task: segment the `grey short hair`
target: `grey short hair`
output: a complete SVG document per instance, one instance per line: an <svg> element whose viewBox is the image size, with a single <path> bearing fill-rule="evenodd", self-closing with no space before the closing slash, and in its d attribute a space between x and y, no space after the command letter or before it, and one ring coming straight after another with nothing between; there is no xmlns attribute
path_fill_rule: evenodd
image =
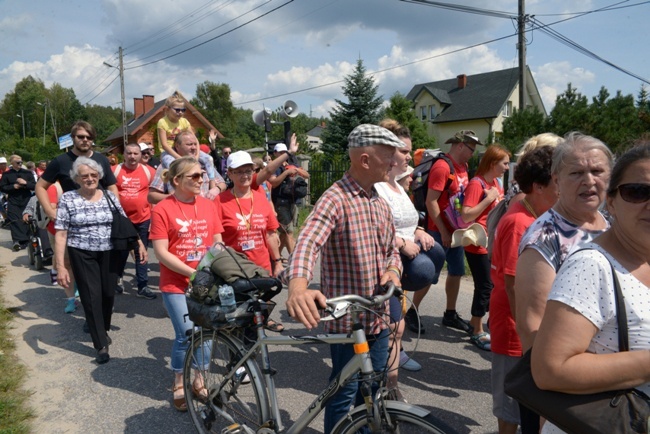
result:
<svg viewBox="0 0 650 434"><path fill-rule="evenodd" d="M600 140L594 137L583 134L583 133L574 131L567 133L562 141L557 146L554 152L551 170L551 173L556 174L566 165L565 157L578 149L585 151L594 150L592 149L600 150L606 157L608 161L608 164L610 171L614 163L614 156L610 149Z"/></svg>
<svg viewBox="0 0 650 434"><path fill-rule="evenodd" d="M74 180L78 175L79 168L82 166L86 166L97 172L101 180L104 176L104 171L102 166L94 160L90 158L86 157L78 157L73 164L72 168L70 171L70 177Z"/></svg>

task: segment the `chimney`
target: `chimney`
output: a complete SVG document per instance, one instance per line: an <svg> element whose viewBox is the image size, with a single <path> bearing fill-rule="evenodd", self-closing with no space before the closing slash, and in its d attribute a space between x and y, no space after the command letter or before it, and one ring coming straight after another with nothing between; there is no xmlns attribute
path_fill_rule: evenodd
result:
<svg viewBox="0 0 650 434"><path fill-rule="evenodd" d="M138 118L144 114L144 102L142 98L134 98L134 119Z"/></svg>
<svg viewBox="0 0 650 434"><path fill-rule="evenodd" d="M155 104L153 95L143 95L144 105L144 110L142 114L147 113L153 109Z"/></svg>
<svg viewBox="0 0 650 434"><path fill-rule="evenodd" d="M467 85L467 76L464 74L462 74L457 76L457 85L458 89L464 89Z"/></svg>

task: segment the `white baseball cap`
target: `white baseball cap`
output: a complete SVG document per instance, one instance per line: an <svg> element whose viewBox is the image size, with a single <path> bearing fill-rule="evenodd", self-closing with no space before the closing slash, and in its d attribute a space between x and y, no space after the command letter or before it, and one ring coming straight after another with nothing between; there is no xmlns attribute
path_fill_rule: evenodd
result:
<svg viewBox="0 0 650 434"><path fill-rule="evenodd" d="M7 159L4 157L0 157L0 164L5 163L5 164L7 163Z"/></svg>
<svg viewBox="0 0 650 434"><path fill-rule="evenodd" d="M228 157L227 162L227 168L234 169L244 165L252 165L254 164L251 157L249 153L245 151L238 151L233 153Z"/></svg>
<svg viewBox="0 0 650 434"><path fill-rule="evenodd" d="M288 150L287 146L283 143L277 143L274 148L274 152L284 152L288 151Z"/></svg>
<svg viewBox="0 0 650 434"><path fill-rule="evenodd" d="M140 148L141 151L148 151L149 149L149 148L148 144L142 142L138 144Z"/></svg>

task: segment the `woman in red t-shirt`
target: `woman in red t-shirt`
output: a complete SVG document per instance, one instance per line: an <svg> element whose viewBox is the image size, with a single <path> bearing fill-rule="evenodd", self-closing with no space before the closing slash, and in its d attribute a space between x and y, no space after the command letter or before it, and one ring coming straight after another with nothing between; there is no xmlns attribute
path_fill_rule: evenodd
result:
<svg viewBox="0 0 650 434"><path fill-rule="evenodd" d="M276 231L279 224L272 207L264 194L252 188L252 180L254 172L254 164L249 153L245 151L238 151L230 155L227 161L228 177L233 181L233 187L217 196L215 200L224 229L223 238L224 243L239 252L243 253L253 262L273 275L277 275L283 270ZM283 331L282 325L270 319L265 326L269 329L275 331Z"/></svg>
<svg viewBox="0 0 650 434"><path fill-rule="evenodd" d="M474 221L482 226L487 231L487 215L503 197L503 189L498 180L509 169L510 154L506 149L496 144L488 147L480 162L475 177L470 180L465 191L461 213L462 219L467 223ZM482 319L488 311L490 295L493 285L490 275L490 264L486 247L470 245L465 248L465 254L474 282L474 291L471 311L472 317L470 321L473 331L471 342L479 348L487 351L491 349L491 336L483 330Z"/></svg>
<svg viewBox="0 0 650 434"><path fill-rule="evenodd" d="M188 345L186 331L193 329L193 324L186 316L188 312L185 296L185 291L189 283L189 279L199 262L211 245L222 240L221 234L224 230L213 202L200 196L201 185L203 181L201 166L193 157L183 157L175 160L163 174L163 180L172 184L175 188L174 193L157 204L152 211L150 238L153 244L154 252L160 263L160 279L159 288L162 294L164 303L174 328L175 334L171 357L171 367L175 374L173 389L173 404L178 411L187 411L187 406L183 389L182 374L185 356ZM193 385L193 393L200 398L207 399L208 394L199 375L196 375Z"/></svg>

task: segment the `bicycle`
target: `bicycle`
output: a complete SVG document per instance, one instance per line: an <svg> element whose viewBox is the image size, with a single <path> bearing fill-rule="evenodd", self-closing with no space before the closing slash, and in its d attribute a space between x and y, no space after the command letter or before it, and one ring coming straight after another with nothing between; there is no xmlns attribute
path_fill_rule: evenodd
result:
<svg viewBox="0 0 650 434"><path fill-rule="evenodd" d="M349 381L360 381L365 403L352 409L334 427L331 434L343 434L361 432L386 433L456 433L453 429L421 407L390 399L390 393L383 385L387 371L379 373L373 371L367 340L359 319L360 312L379 307L393 295L394 288L391 284L385 293L368 299L357 295L346 295L327 300L328 319L338 319L351 312L354 333L348 334L320 334L316 336L267 336L263 327L264 311L270 309L268 288L251 290L245 311L252 315L252 325L240 326L251 319L244 319L239 325L219 327L202 327L192 334L184 369L184 387L190 415L198 433L245 434L293 434L303 432L325 407L329 400ZM310 344L354 344L356 349L354 356L339 373L288 428L282 424L268 346L293 346ZM197 374L209 393L202 397L194 390L193 372ZM380 379L380 388L372 394L371 384ZM261 355L262 369L257 362L257 355Z"/></svg>

